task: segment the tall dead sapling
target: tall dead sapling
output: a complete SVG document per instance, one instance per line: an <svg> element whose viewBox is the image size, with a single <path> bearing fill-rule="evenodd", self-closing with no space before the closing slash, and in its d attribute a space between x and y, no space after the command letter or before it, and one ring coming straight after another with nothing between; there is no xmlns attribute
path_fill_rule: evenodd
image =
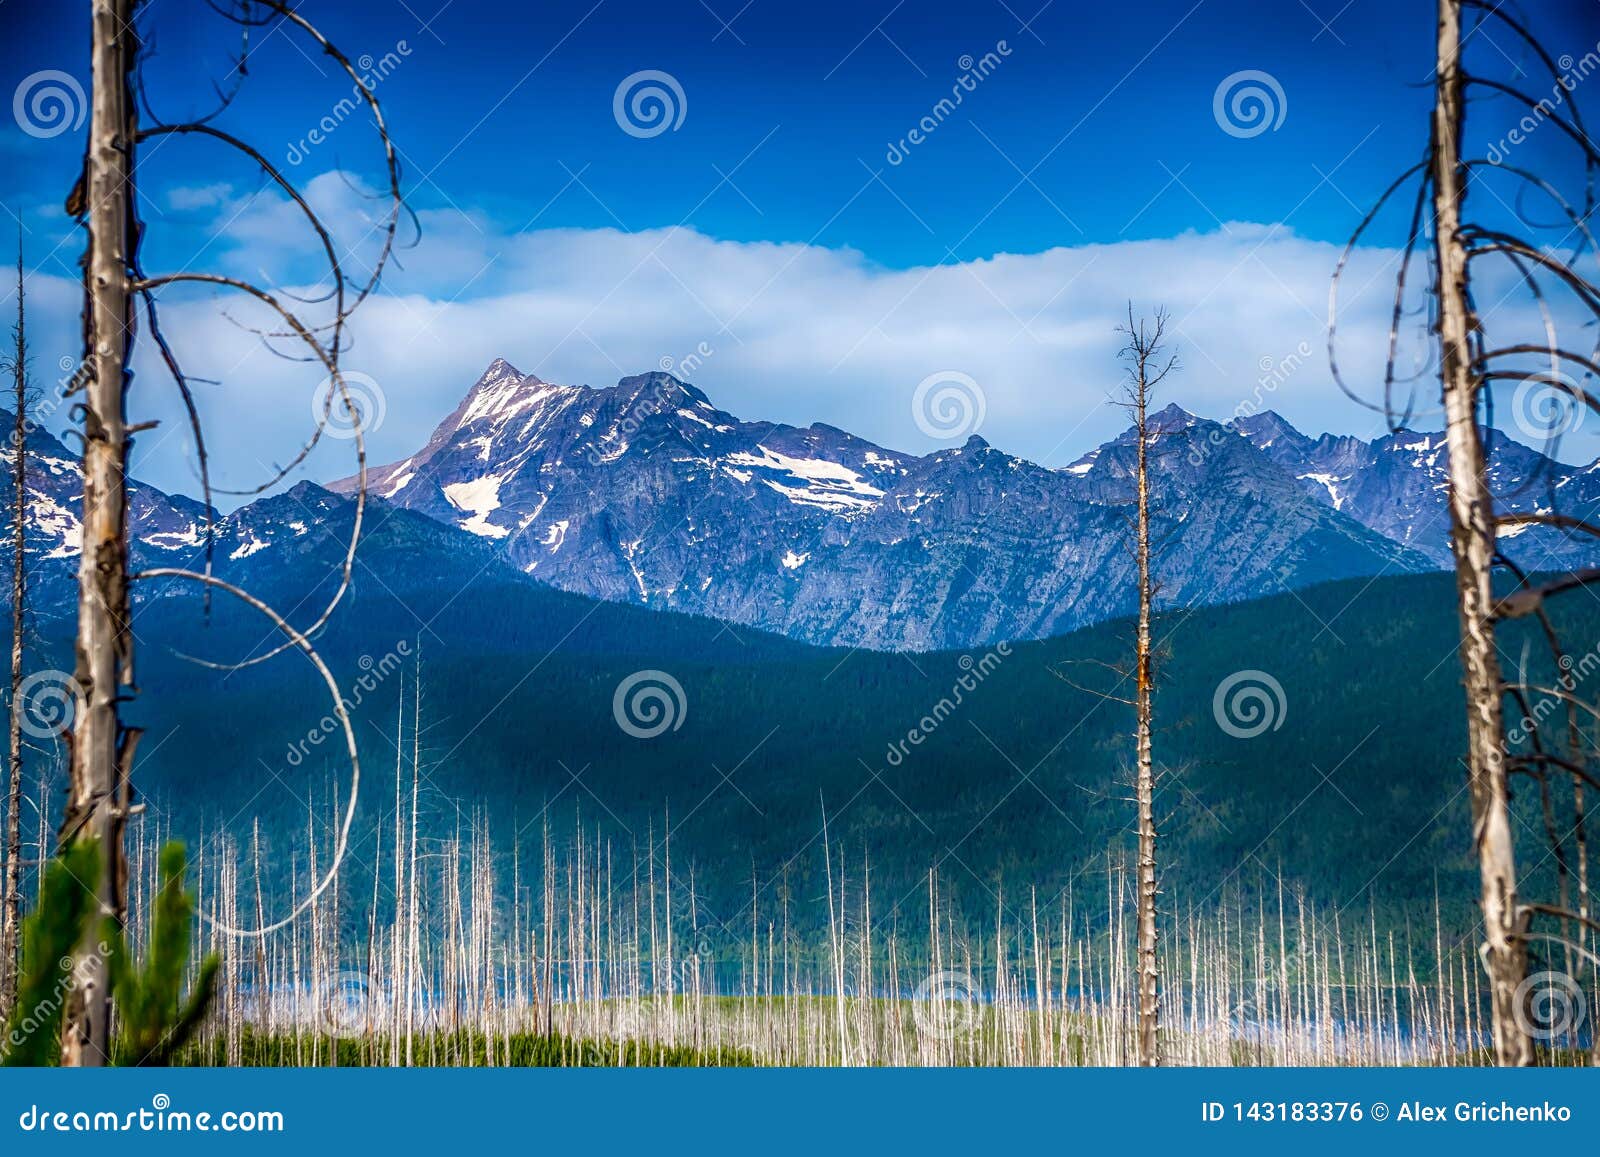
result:
<svg viewBox="0 0 1600 1157"><path fill-rule="evenodd" d="M1600 148L1588 132L1564 71L1517 16L1485 0L1438 0L1430 132L1425 157L1391 184L1358 227L1336 269L1330 304L1330 362L1341 389L1401 429L1416 413L1418 382L1397 372L1405 318L1419 313L1428 321L1423 364L1436 367L1448 458L1448 499L1467 742L1467 767L1494 1061L1502 1065L1527 1065L1535 1060L1535 1042L1554 1039L1539 1010L1587 999L1581 993L1540 991L1546 972L1529 973L1529 948L1554 942L1568 959L1586 960L1591 983L1598 974L1589 944L1597 927L1588 910L1585 789L1597 786L1594 745L1579 724L1597 712L1562 675L1573 666L1546 605L1551 596L1600 580L1600 568L1582 568L1539 581L1531 573L1547 569L1552 544L1600 538L1600 526L1558 509L1558 494L1535 478L1496 493L1492 457L1497 394L1511 386L1520 426L1534 434L1542 421L1550 457L1572 413L1600 410L1591 382L1600 369L1600 355L1566 349L1558 339L1558 317L1570 310L1600 320L1600 288L1577 270L1584 253L1593 258L1594 173L1600 168ZM1341 274L1386 203L1415 184L1393 298L1381 401L1362 398L1343 381L1335 340ZM1531 111L1555 141L1574 147L1585 180L1576 204L1546 178L1513 162L1495 142L1478 158L1465 151L1468 94L1510 102L1517 117ZM1511 782L1519 774L1535 785L1558 879L1558 903L1528 902L1520 893ZM1509 33L1550 81L1553 97L1540 98L1467 67L1464 51L1478 23ZM1538 307L1538 321L1523 335L1499 315L1502 290L1487 314L1474 299L1474 272L1484 261L1498 262ZM1508 622L1531 617L1542 659L1508 680L1500 665ZM1554 244L1530 238L1541 228L1522 207L1529 194L1547 201L1558 217ZM1407 293L1412 264L1421 253L1426 261L1425 308L1414 310ZM1475 184L1494 193L1469 214L1467 190ZM1504 227L1484 223L1507 208L1516 220ZM1562 804L1552 786L1562 778L1572 789ZM1531 389L1560 405L1526 404ZM1541 917L1556 922L1552 933L1534 927ZM1554 720L1536 699L1560 705ZM1508 702L1522 718L1508 727ZM1571 900L1569 880L1576 875L1579 898ZM1503 57L1484 54L1495 68Z"/></svg>
<svg viewBox="0 0 1600 1157"><path fill-rule="evenodd" d="M140 117L140 0L91 0L91 84L89 129L82 173L68 200L68 211L84 224L84 360L79 382L84 487L75 670L76 704L68 803L60 838L64 848L91 839L99 850L93 899L101 916L120 926L125 908L124 828L134 809L132 771L139 733L125 724L121 704L135 693L131 587L137 581L189 583L234 597L265 618L285 641L238 663L206 663L223 670L262 662L291 649L301 651L323 681L345 739L352 781L331 864L287 917L254 929L232 928L201 915L231 936L262 936L287 925L330 887L342 863L358 801L359 758L340 687L310 641L336 610L349 585L366 502L366 467L360 415L341 367L351 312L374 291L391 254L402 209L398 161L377 99L355 64L285 0L244 0L212 10L240 27L242 48L233 68L234 83L213 114L183 123L163 124L146 103ZM296 455L262 484L235 494L259 494L281 483L317 446L337 407L351 426L359 469L351 531L333 592L309 625L297 629L259 598L213 574L214 511L207 449L190 378L160 326L159 292L184 285L241 295L276 321L257 332L265 342L285 338L302 344L305 359L325 371L327 388L313 433ZM270 24L285 35L303 37L340 67L370 115L383 148L388 209L376 226L377 252L364 278L350 275L329 231L298 189L259 151L214 123L235 98L244 79L250 31ZM171 135L192 136L247 158L303 216L329 267L322 298L309 299L267 290L236 277L192 269L150 277L141 269L137 189L141 144ZM128 419L136 308L142 305L146 331L185 405L206 501L202 567L165 566L131 573L127 517L129 462L136 427ZM110 1059L113 992L108 960L87 933L74 954L60 1057L67 1065L101 1065ZM287 303L328 306L331 316L305 321Z"/></svg>

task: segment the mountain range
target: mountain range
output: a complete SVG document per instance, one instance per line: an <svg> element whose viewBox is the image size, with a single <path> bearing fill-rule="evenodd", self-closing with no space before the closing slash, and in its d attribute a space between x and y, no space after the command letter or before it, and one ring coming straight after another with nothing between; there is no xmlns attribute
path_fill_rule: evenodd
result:
<svg viewBox="0 0 1600 1157"><path fill-rule="evenodd" d="M871 859L874 887L912 904L934 863L985 919L1024 882L1052 892L1121 846L1129 726L1112 669L1126 659L1127 515L1134 441L1127 433L1058 470L1027 463L975 440L924 457L895 453L835 429L740 422L675 378L649 374L604 390L550 386L496 363L416 455L372 473L372 501L348 594L316 643L351 705L368 785L359 838L370 843L392 781L398 700L422 685L428 822L446 831L471 799L526 841L551 807L602 822L618 841L645 838L670 813L675 853L697 867L701 904L737 934L752 871L794 887L797 923L826 928L825 879L810 848L823 805L839 841ZM1404 928L1407 898L1439 890L1465 905L1475 883L1458 755L1463 744L1450 576L1436 573L1447 559L1440 436L1406 430L1376 440L1302 435L1270 412L1222 425L1169 406L1156 417L1164 608L1209 607L1157 616L1165 657L1156 705L1172 787L1161 798L1173 887L1253 889L1276 875L1343 904L1371 894L1385 927ZM254 610L220 597L201 615L198 592L171 582L139 584L140 688L127 717L151 737L141 752L140 791L157 813L188 831L259 816L271 862L290 873L310 806L345 789L342 747L307 744L328 710L325 689L297 655L227 673L182 658L239 661L280 641ZM301 483L216 519L215 568L306 625L336 587L354 512L348 486ZM30 580L42 628L32 667L68 665L81 488L73 455L42 432L30 441ZM199 502L137 485L131 506L135 566L202 564L207 512ZM1597 471L1562 465L1495 434L1495 479L1516 504L1588 512ZM1224 679L1246 670L1269 673L1291 724L1246 740L1222 727L1214 694ZM647 741L620 726L617 693L630 679L666 673L680 690L674 727ZM1583 561L1576 543L1531 531L1506 543L1530 569ZM954 717L912 749L905 738L974 671L989 672ZM1572 599L1562 630L1594 638L1593 603ZM982 642L1033 635L1049 635L974 659ZM356 681L389 671L370 692Z"/></svg>
<svg viewBox="0 0 1600 1157"><path fill-rule="evenodd" d="M713 618L818 645L922 652L1052 636L1127 613L1134 604L1129 530L1136 440L1131 430L1061 469L1048 468L1005 453L978 438L922 456L896 452L820 422L806 428L740 419L718 408L699 389L662 372L625 378L612 388L553 385L496 359L416 453L368 473L374 526L402 511L428 521L414 531L463 567L489 567L588 597ZM1153 415L1158 597L1169 607L1232 602L1334 580L1441 569L1449 563L1443 435L1402 429L1370 442L1351 436L1302 434L1271 410L1219 424L1173 405ZM346 478L325 489L306 482L217 518L213 554L220 571L249 585L283 571L340 517L356 482ZM37 588L71 582L79 540L77 463L59 441L40 431L31 443L29 546ZM1493 481L1508 506L1587 515L1600 508L1600 464L1574 468L1489 430ZM136 564L196 565L203 553L205 507L192 499L136 484L130 512ZM1540 528L1505 536L1506 550L1529 570L1567 568L1596 562L1591 544ZM404 585L416 578L385 570L381 582Z"/></svg>

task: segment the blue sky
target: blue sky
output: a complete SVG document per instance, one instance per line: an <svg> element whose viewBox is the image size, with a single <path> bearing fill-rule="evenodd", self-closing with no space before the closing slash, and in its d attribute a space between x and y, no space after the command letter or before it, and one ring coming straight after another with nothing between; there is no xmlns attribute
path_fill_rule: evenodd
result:
<svg viewBox="0 0 1600 1157"><path fill-rule="evenodd" d="M845 245L897 267L1098 241L1162 237L1225 220L1282 221L1304 236L1341 241L1351 228L1351 202L1364 203L1416 156L1415 114L1425 109L1431 3L1156 1L1127 6L1035 0L792 4L768 0L607 0L507 6L476 0L315 0L302 6L353 56L380 58L404 41L410 53L380 94L391 116L419 206L469 206L520 223L543 207L542 226L647 228L686 223L718 238ZM336 95L328 60L299 50L287 32L267 32L253 48L253 82L272 99L242 102L236 125L279 159ZM193 62L219 75L232 41L180 0L150 5L152 100L172 118L205 107L210 94ZM13 0L2 11L21 28L6 35L6 83L48 63L85 80L85 21L62 18L74 4L24 6ZM1212 92L1225 75L1256 68L1280 79L1288 108L1281 128L1249 140L1222 134L1212 119ZM616 82L645 68L676 76L688 104L682 128L643 142L618 131L611 114ZM884 156L958 80L962 56L980 58L1004 41L1011 52L959 111L898 167ZM23 195L52 196L73 150L59 137L45 167L23 173ZM311 158L310 169L363 163L353 130ZM584 176L545 209L546 201L569 182L563 166ZM882 171L889 188L869 185L869 169Z"/></svg>
<svg viewBox="0 0 1600 1157"><path fill-rule="evenodd" d="M1186 371L1175 400L1223 418L1258 387L1261 368L1294 364L1269 403L1306 428L1374 433L1379 423L1336 393L1327 377L1319 321L1337 248L1384 185L1419 156L1427 127L1431 2L1151 0L1136 7L1035 0L791 4L768 0L606 0L506 6L481 0L307 0L300 8L352 57L389 61L377 90L403 158L408 200L424 221L422 240L387 281L348 364L376 380L387 402L373 452L380 461L409 452L495 355L550 379L604 385L708 345L696 382L741 417L831 422L904 449L931 449L906 400L928 373L967 372L985 389L991 442L1052 464L1068 461L1119 426L1104 397L1116 381L1114 319L1126 298L1175 310ZM286 285L314 280L313 251L284 224L280 202L247 167L197 143L149 148L141 170L148 268L213 267ZM352 191L382 176L363 117L340 118L320 144L311 135L350 88L312 45L277 23L252 35L249 82L223 124L280 164L359 245L365 203ZM82 130L46 137L19 131L14 117L0 136L0 206L21 221L41 307L41 367L72 353L75 263L82 240L59 210L82 148ZM207 405L254 419L239 446L269 463L291 452L296 433L262 395L294 372L248 352L214 300L177 296L168 323L195 374L229 381ZM147 6L147 91L158 113L173 121L208 108L237 39L198 2L156 0ZM43 69L87 82L85 5L0 3L0 85L15 93ZM671 76L682 123L655 136L626 132L613 113L619 82L646 69ZM1559 0L1531 12L1553 54L1581 57L1600 41L1600 11L1593 3ZM1265 74L1272 127L1217 117L1219 85L1239 73ZM1486 28L1473 49L1510 79L1533 64L1507 31ZM1383 263L1402 219L1381 221L1361 281L1379 325ZM147 452L146 474L180 489L187 469L179 447ZM1522 157L1561 166L1555 132L1532 138ZM152 381L135 406L169 419L174 405ZM1472 121L1494 140L1501 113L1487 105ZM263 428L285 442L283 454L260 450ZM313 477L341 472L318 459Z"/></svg>

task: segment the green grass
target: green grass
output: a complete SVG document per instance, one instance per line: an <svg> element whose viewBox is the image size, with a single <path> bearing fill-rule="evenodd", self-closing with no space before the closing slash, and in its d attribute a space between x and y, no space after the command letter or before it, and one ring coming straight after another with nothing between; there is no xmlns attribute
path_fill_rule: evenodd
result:
<svg viewBox="0 0 1600 1157"><path fill-rule="evenodd" d="M490 1038L479 1030L460 1030L418 1034L413 1040L412 1053L416 1067L443 1065L455 1067L654 1067L677 1068L712 1067L753 1067L757 1062L748 1052L729 1048L709 1049L636 1040L578 1039L556 1034L523 1034ZM391 1052L388 1037L334 1037L330 1035L269 1033L246 1028L240 1037L242 1067L386 1067ZM228 1065L226 1042L220 1037L190 1048L176 1059L176 1064L191 1067L223 1067Z"/></svg>

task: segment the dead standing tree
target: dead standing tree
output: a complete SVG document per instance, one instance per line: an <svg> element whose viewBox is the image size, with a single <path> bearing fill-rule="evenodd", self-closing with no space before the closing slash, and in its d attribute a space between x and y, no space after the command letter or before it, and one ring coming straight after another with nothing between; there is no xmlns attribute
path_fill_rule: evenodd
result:
<svg viewBox="0 0 1600 1157"><path fill-rule="evenodd" d="M292 648L305 655L329 692L351 762L352 782L332 862L288 917L252 930L213 925L234 936L262 936L287 925L333 882L342 863L359 791L359 759L339 685L309 641L328 620L348 588L367 495L361 417L340 369L350 313L374 290L390 255L402 209L397 158L372 87L339 50L283 0L241 0L218 13L244 30L234 78L242 82L250 30L273 21L291 35L305 35L351 79L355 95L366 105L383 146L389 207L378 227L379 247L365 280L348 275L329 232L295 187L259 151L210 123L238 94L237 82L213 114L197 121L140 129L138 0L91 0L91 108L83 172L67 204L86 227L83 371L80 376L84 487L70 788L61 844L90 839L101 849L99 878L91 883L100 914L120 924L125 910L124 827L133 808L132 766L139 733L122 722L121 702L134 691L130 586L141 579L192 583L233 596L266 618L286 641L240 663L206 663L221 669L259 663ZM351 423L359 471L352 531L335 591L310 625L298 630L260 599L212 574L212 490L204 438L188 376L160 327L156 291L183 284L242 294L277 319L273 328L255 330L265 342L284 337L302 343L306 360L325 369L327 389L313 434L291 461L258 487L229 493L256 495L278 484L314 450L339 404L341 419ZM136 212L137 147L166 134L195 134L245 156L302 212L329 263L324 295L301 299L220 274L189 271L147 278L138 263L143 227ZM137 427L127 417L136 305L142 303L151 339L187 407L207 512L203 568L162 567L131 574L127 521L129 457ZM107 959L95 948L100 934L92 922L73 958L61 1048L64 1065L106 1064L110 1050L111 1004ZM319 323L302 321L284 302L330 303L332 315Z"/></svg>
<svg viewBox="0 0 1600 1157"><path fill-rule="evenodd" d="M1137 506L1135 532L1138 597L1135 664L1136 763L1137 849L1138 1057L1140 1065L1151 1066L1160 1064L1160 1029L1156 849L1152 739L1154 677L1151 622L1154 589L1151 573L1150 446L1149 405L1153 392L1178 365L1176 356L1166 356L1163 347L1167 318L1164 310L1157 311L1152 322L1136 320L1130 302L1125 345L1119 355L1127 364L1128 377L1122 406L1132 414L1137 442L1136 463Z"/></svg>
<svg viewBox="0 0 1600 1157"><path fill-rule="evenodd" d="M75 678L77 699L71 748L70 785L61 843L90 839L100 847L99 878L91 883L100 915L119 921L123 915L126 878L121 839L130 804L128 773L139 735L121 724L118 701L133 682L128 586L127 471L130 436L126 408L133 309L130 270L137 241L133 195L135 119L132 79L137 50L133 0L94 0L92 7L92 98L84 171L73 201L86 223L84 334L85 393L81 409L83 440L83 497ZM73 960L73 980L62 1037L62 1060L67 1065L102 1064L109 1056L111 1023L109 963L96 947L101 935L90 921Z"/></svg>
<svg viewBox="0 0 1600 1157"><path fill-rule="evenodd" d="M1466 189L1460 158L1464 86L1459 5L1445 0L1440 4L1431 172L1440 362L1450 480L1449 503L1452 553L1456 568L1460 647L1467 706L1468 767L1481 883L1480 900L1485 931L1483 962L1489 974L1495 1055L1499 1063L1521 1065L1531 1062L1530 1041L1518 1025L1514 1001L1527 965L1518 925L1516 868L1504 753L1503 695L1494 635L1493 582L1496 530L1479 414L1480 399L1472 340L1474 325L1470 303L1468 261L1460 214Z"/></svg>
<svg viewBox="0 0 1600 1157"><path fill-rule="evenodd" d="M1469 786L1484 938L1480 952L1488 979L1494 1060L1503 1066L1533 1063L1535 1038L1552 1039L1540 1026L1540 1003L1586 1001L1581 992L1533 991L1528 973L1529 945L1552 940L1574 955L1597 964L1587 945L1597 926L1588 913L1584 791L1600 784L1594 772L1595 747L1581 736L1580 715L1599 716L1563 677L1572 665L1545 606L1548 596L1600 580L1600 569L1583 570L1534 586L1527 571L1507 556L1504 539L1538 526L1572 537L1600 538L1600 527L1548 508L1510 512L1491 488L1485 429L1493 424L1495 388L1508 384L1545 390L1570 406L1600 413L1600 399L1582 383L1600 373L1600 357L1560 347L1549 284L1586 314L1600 319L1600 290L1575 269L1579 253L1596 251L1589 223L1594 211L1593 174L1600 165L1600 146L1588 135L1566 79L1538 40L1500 5L1475 0L1439 0L1432 123L1426 157L1391 185L1355 231L1336 272L1330 302L1330 356L1335 378L1349 396L1385 414L1396 430L1412 415L1416 389L1401 406L1395 396L1397 358L1410 262L1419 250L1429 255L1428 314L1436 347L1448 455L1450 524L1467 725ZM1340 277L1357 243L1389 200L1415 180L1416 188L1393 301L1382 404L1371 404L1344 385L1334 343ZM1462 156L1467 95L1474 90L1513 101L1576 146L1586 178L1580 208L1543 177L1506 162L1503 154L1479 160ZM1562 245L1577 237L1575 256L1565 261L1551 248L1476 222L1465 213L1468 185L1502 175L1518 183L1517 205L1528 192L1547 197L1561 213ZM1560 883L1560 904L1528 903L1521 899L1513 835L1511 777L1520 773L1536 783ZM1539 100L1509 85L1469 72L1463 58L1463 14L1510 30L1551 76L1553 97ZM1538 305L1545 341L1492 344L1472 292L1474 263L1488 257L1502 261ZM1502 673L1497 628L1507 621L1532 616L1557 676L1545 681L1528 671L1509 683ZM1530 701L1536 696L1556 702L1565 720L1566 744L1553 746L1538 730L1545 717ZM1557 813L1552 776L1571 780L1570 826ZM1558 920L1560 932L1546 935L1531 928L1540 915ZM1521 709L1522 724L1507 732L1507 700ZM1570 906L1568 879L1575 866L1579 883L1577 907ZM1550 422L1548 453L1561 433L1559 421Z"/></svg>
<svg viewBox="0 0 1600 1157"><path fill-rule="evenodd" d="M1153 578L1153 560L1172 539L1158 540L1154 530L1155 507L1151 480L1161 429L1152 423L1149 408L1157 387L1178 367L1178 358L1165 352L1167 312L1160 308L1150 320L1137 318L1129 302L1127 324L1116 329L1126 340L1117 357L1125 363L1127 379L1121 399L1116 402L1132 418L1135 449L1132 471L1136 511L1128 523L1134 560L1137 610L1133 669L1097 660L1083 660L1111 671L1119 688L1132 681L1133 698L1088 687L1069 677L1060 667L1051 672L1079 691L1132 708L1135 716L1135 764L1133 779L1137 847L1136 920L1137 1033L1134 1052L1141 1067L1161 1064L1160 1032L1161 1028L1158 905L1159 892L1153 749L1153 696L1157 680L1153 612L1160 585Z"/></svg>
<svg viewBox="0 0 1600 1157"><path fill-rule="evenodd" d="M17 313L12 354L8 360L14 383L12 444L13 462L13 561L11 591L12 625L6 801L4 839L4 876L0 891L0 1021L8 1017L15 1001L19 960L21 833L20 819L23 769L22 705L26 582L26 445L29 399L24 270L19 231L17 278Z"/></svg>

